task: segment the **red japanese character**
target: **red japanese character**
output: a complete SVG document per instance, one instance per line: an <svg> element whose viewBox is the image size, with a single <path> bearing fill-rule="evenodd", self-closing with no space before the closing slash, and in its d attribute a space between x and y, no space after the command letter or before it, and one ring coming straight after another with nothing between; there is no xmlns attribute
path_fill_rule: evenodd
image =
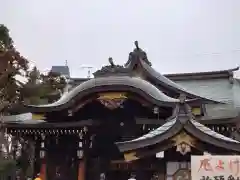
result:
<svg viewBox="0 0 240 180"><path fill-rule="evenodd" d="M209 161L211 160L211 158L208 158L201 160L201 162L198 172L202 169L204 169L206 171L213 171L213 169Z"/></svg>
<svg viewBox="0 0 240 180"><path fill-rule="evenodd" d="M235 160L230 160L230 161L229 165L231 172L235 174L235 176L238 176L240 171L240 163L239 159L236 158Z"/></svg>
<svg viewBox="0 0 240 180"><path fill-rule="evenodd" d="M217 161L216 169L219 170L224 170L224 161L220 160Z"/></svg>

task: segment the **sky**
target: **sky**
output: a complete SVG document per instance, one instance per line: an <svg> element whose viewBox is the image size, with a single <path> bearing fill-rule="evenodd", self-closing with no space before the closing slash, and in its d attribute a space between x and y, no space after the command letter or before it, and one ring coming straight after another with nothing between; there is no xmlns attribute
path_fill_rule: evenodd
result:
<svg viewBox="0 0 240 180"><path fill-rule="evenodd" d="M39 1L27 0L1 0L1 8L0 23L5 24L9 28L17 49L43 72L50 69L52 65L65 65L66 59L69 65L72 77L85 77L87 74L87 70L82 68L84 66L89 66L93 67L92 71L100 68L104 65L108 65L108 57L113 57L115 64L123 64L127 61L129 52L133 50L134 46L133 42L138 39L140 47L146 51L149 59L152 63L154 68L163 73L174 73L204 71L222 70L235 67L240 65L240 0L234 0L127 0L43 0Z"/></svg>

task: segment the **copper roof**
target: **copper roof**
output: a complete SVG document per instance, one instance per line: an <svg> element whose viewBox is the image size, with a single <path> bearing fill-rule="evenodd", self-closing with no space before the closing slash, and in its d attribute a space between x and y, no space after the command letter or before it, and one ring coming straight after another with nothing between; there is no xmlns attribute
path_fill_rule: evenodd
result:
<svg viewBox="0 0 240 180"><path fill-rule="evenodd" d="M57 101L53 103L44 105L26 105L22 108L28 110L27 112L50 112L54 110L59 110L66 109L73 105L75 101L80 99L90 94L95 93L113 91L118 91L133 92L138 94L147 99L154 104L161 106L165 106L174 107L176 103L180 101L170 97L166 95L153 85L147 81L137 77L121 76L112 76L108 77L97 78L91 79L82 83L70 91L62 95L62 97ZM12 110L14 113L18 108L16 110Z"/></svg>

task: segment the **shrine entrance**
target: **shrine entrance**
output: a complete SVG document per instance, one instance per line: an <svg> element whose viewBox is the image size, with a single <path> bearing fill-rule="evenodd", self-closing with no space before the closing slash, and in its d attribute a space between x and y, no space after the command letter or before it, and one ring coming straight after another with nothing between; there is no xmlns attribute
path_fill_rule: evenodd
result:
<svg viewBox="0 0 240 180"><path fill-rule="evenodd" d="M151 180L154 176L154 175L158 173L158 169L155 168L149 164L146 163L146 166L142 165L138 162L137 161L135 162L128 163L126 162L122 162L116 163L118 162L113 162L111 165L110 170L108 174L108 178L109 178L112 180L119 180L128 179L133 175L135 176L137 180ZM145 167L148 165L149 165L149 167Z"/></svg>
<svg viewBox="0 0 240 180"><path fill-rule="evenodd" d="M165 162L155 160L153 161L148 158L143 160L130 162L129 163L122 161L113 161L109 164L108 168L104 173L107 180L125 180L130 179L131 175L135 175L136 179L139 180L152 180L152 179L156 180L161 179L165 176L164 171L165 173ZM91 162L91 164L88 164L88 167L92 167L87 169L86 175L86 179L89 180L99 180L100 178L100 174L102 173L97 166L98 162L96 160Z"/></svg>
<svg viewBox="0 0 240 180"><path fill-rule="evenodd" d="M54 179L58 176L60 176L64 179L75 180L77 179L78 167L78 162L77 162L75 145L74 144L78 141L76 141L74 136L68 135L70 136L63 136L59 137L53 136L54 137L49 137L49 142L47 142L51 145L49 147L47 143L48 149L47 157L48 163L47 161L48 166L47 171L47 179Z"/></svg>
<svg viewBox="0 0 240 180"><path fill-rule="evenodd" d="M127 163L123 163L124 159L123 154L119 150L115 143L121 141L129 140L140 135L141 131L135 121L134 115L134 111L137 107L141 108L140 103L135 101L127 100L121 103L121 108L111 108L105 106L113 105L113 104L117 107L117 102L112 101L107 103L101 99L101 103L97 101L88 104L82 108L86 111L91 112L95 110L95 115L97 116L99 124L95 126L90 126L88 133L92 135L89 137L91 141L89 148L86 152L87 165L86 174L86 180L99 180L100 174L104 173L107 179L118 180L129 179L131 173L136 171L137 168L131 168ZM120 160L123 162L115 163ZM97 106L99 108L93 108ZM103 105L102 103L106 103Z"/></svg>

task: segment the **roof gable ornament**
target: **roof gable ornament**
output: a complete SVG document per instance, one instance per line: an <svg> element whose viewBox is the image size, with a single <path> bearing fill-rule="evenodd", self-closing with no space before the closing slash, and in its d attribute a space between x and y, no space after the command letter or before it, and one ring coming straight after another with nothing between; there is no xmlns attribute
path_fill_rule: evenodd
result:
<svg viewBox="0 0 240 180"><path fill-rule="evenodd" d="M138 60L142 60L147 64L150 66L152 66L151 62L149 61L147 57L147 53L140 48L138 42L139 41L135 41L134 43L136 47L133 51L134 52L130 52L129 55L129 57L127 63L126 62L125 67L128 67L138 62Z"/></svg>
<svg viewBox="0 0 240 180"><path fill-rule="evenodd" d="M179 102L175 111L176 115L176 116L180 117L177 119L179 120L181 124L186 124L189 120L194 119L195 119L194 115L192 114L192 110L190 106L186 103L187 99L186 95L184 94L180 94L179 98Z"/></svg>
<svg viewBox="0 0 240 180"><path fill-rule="evenodd" d="M130 72L129 69L125 68L124 66L118 65L115 64L112 57L109 57L108 60L110 65L103 66L102 68L94 73L93 72L94 77L108 76L111 75L118 75L116 74L124 75L128 74Z"/></svg>
<svg viewBox="0 0 240 180"><path fill-rule="evenodd" d="M174 142L176 147L176 151L182 154L183 155L188 154L186 153L191 152L191 147L195 147L196 139L190 136L184 131L183 131L172 139Z"/></svg>

